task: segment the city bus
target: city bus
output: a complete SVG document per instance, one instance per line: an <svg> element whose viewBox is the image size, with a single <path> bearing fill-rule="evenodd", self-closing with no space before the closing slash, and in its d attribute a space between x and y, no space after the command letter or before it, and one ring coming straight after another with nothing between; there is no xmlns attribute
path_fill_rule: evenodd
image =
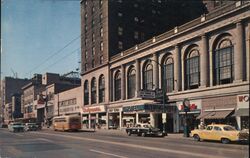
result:
<svg viewBox="0 0 250 158"><path fill-rule="evenodd" d="M53 127L56 132L56 130L67 131L75 131L81 129L81 117L77 115L66 115L64 116L58 116L53 118Z"/></svg>

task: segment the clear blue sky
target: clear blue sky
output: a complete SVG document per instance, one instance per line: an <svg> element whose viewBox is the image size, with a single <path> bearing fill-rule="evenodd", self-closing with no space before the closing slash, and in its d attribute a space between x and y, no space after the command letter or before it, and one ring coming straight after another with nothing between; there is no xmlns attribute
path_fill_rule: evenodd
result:
<svg viewBox="0 0 250 158"><path fill-rule="evenodd" d="M5 76L13 76L13 71L18 74L18 78L30 78L35 73L39 73L52 72L62 74L72 71L74 71L79 67L80 55L80 38L77 39L71 44L60 52L57 52L68 44L72 40L80 36L80 0L1 0L1 29L2 49L1 64L2 78ZM46 62L45 60L49 58Z"/></svg>

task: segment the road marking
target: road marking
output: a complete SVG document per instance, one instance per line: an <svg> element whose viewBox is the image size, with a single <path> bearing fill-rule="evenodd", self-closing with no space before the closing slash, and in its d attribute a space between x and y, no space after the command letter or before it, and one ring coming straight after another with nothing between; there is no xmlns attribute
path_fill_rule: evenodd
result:
<svg viewBox="0 0 250 158"><path fill-rule="evenodd" d="M178 150L171 149L161 148L145 146L132 144L128 143L124 143L109 141L97 139L89 138L76 137L76 136L65 135L49 133L35 132L34 134L46 135L55 136L61 137L74 139L78 140L82 140L96 142L110 144L115 145L124 146L132 148L138 148L147 150L151 150L156 151L165 152L177 154L181 154L184 155L200 157L205 158L214 158L212 157L221 158L227 158L227 157L215 155L212 155L212 152L210 155L206 155L203 153L193 153L193 151L183 151L176 149Z"/></svg>
<svg viewBox="0 0 250 158"><path fill-rule="evenodd" d="M90 151L102 154L107 155L108 155L121 158L129 158L127 157L118 155L110 153L100 151L92 149L90 149Z"/></svg>
<svg viewBox="0 0 250 158"><path fill-rule="evenodd" d="M44 138L37 138L36 140L46 141L47 142L54 143L54 141Z"/></svg>

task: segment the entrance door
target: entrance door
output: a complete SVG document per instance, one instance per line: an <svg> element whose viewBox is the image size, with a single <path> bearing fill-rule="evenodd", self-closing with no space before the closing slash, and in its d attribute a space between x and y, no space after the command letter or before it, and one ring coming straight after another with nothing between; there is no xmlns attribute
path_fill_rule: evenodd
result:
<svg viewBox="0 0 250 158"><path fill-rule="evenodd" d="M167 113L167 125L166 126L168 134L169 133L173 133L173 128L174 130L173 123L173 114L171 113Z"/></svg>

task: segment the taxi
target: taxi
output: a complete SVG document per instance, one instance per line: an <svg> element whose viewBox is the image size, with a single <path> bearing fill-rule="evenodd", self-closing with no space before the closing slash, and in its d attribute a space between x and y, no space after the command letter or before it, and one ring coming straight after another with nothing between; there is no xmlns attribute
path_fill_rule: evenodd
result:
<svg viewBox="0 0 250 158"><path fill-rule="evenodd" d="M210 124L212 125L208 125L205 129L196 129L191 131L191 135L196 141L207 140L221 141L224 144L226 144L230 142L236 141L240 141L240 131L238 131L233 127L229 125L223 124Z"/></svg>

